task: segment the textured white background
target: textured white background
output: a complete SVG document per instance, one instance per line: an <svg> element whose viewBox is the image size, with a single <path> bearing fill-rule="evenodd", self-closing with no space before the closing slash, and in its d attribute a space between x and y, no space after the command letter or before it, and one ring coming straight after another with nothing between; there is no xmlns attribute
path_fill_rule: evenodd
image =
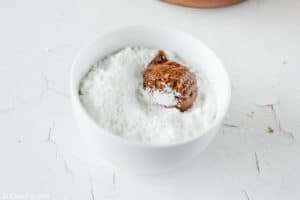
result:
<svg viewBox="0 0 300 200"><path fill-rule="evenodd" d="M48 194L50 199L64 200L101 199L202 199L259 200L300 199L300 116L300 0L250 0L237 6L224 9L204 10L184 8L149 0L110 0L53 0L49 1L35 0L20 1L14 0L1 0L0 13L0 159L0 200L6 194ZM158 24L176 27L191 33L200 38L219 55L227 67L232 79L233 87L233 101L223 129L205 152L202 153L193 165L175 173L152 177L126 175L105 167L88 166L84 151L72 113L69 97L69 73L71 64L76 54L83 45L92 40L100 33L118 26L134 24ZM267 130L269 126L276 130L270 135Z"/></svg>

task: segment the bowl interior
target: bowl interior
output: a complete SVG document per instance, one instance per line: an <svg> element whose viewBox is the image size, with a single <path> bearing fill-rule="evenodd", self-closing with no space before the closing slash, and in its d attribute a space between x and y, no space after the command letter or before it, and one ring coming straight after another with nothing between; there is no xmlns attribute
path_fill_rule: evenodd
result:
<svg viewBox="0 0 300 200"><path fill-rule="evenodd" d="M207 77L211 84L216 96L217 106L218 106L216 119L210 128L213 128L221 123L227 111L230 102L231 88L228 75L223 65L216 55L205 45L197 39L186 33L178 30L156 27L127 27L106 34L100 37L81 52L74 63L71 75L71 94L77 104L81 104L79 99L78 92L80 81L89 70L92 64L126 46L137 46L167 50L172 51L185 60L187 60L189 65L199 68Z"/></svg>

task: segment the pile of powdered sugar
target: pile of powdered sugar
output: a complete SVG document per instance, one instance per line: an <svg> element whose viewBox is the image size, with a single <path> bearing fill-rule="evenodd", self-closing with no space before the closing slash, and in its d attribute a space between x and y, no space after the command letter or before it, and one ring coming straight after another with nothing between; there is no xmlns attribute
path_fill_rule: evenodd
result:
<svg viewBox="0 0 300 200"><path fill-rule="evenodd" d="M100 126L117 135L133 141L145 143L172 143L186 140L192 137L202 134L214 120L217 112L216 99L207 79L202 73L195 68L184 63L171 52L166 52L169 59L183 64L188 67L197 76L198 94L196 100L192 108L184 112L180 112L177 108L166 108L160 105L172 106L176 104L174 96L176 95L171 89L166 87L164 92L144 90L142 73L149 63L155 56L158 50L138 47L127 47L99 61L92 66L91 69L81 81L79 94L82 104L88 112Z"/></svg>

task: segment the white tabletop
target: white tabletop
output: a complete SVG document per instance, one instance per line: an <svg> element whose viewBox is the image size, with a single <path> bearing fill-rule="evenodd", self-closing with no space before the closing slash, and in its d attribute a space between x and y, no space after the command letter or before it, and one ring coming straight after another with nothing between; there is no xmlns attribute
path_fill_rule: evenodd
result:
<svg viewBox="0 0 300 200"><path fill-rule="evenodd" d="M42 1L34 0L20 1L8 1L1 2L0 11L0 56L0 199L55 199L59 200L106 199L143 199L147 200L160 199L200 199L259 200L300 199L300 145L299 141L300 115L300 0L249 0L237 6L221 9L193 9L180 7L149 0L114 1L94 0L60 0ZM193 165L183 170L168 174L148 177L125 174L103 166L88 166L85 156L85 149L78 134L69 99L69 72L72 61L81 47L101 33L110 29L131 24L159 24L178 28L194 34L214 50L224 62L231 76L233 87L233 101L223 128L205 152L200 155ZM268 133L268 127L274 128L274 133Z"/></svg>

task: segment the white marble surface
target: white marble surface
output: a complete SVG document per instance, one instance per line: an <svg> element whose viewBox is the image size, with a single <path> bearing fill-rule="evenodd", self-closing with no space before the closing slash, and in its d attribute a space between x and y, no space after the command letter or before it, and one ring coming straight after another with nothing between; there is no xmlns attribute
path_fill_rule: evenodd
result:
<svg viewBox="0 0 300 200"><path fill-rule="evenodd" d="M281 199L300 200L300 145L299 140L300 116L300 0L250 0L237 6L224 9L202 10L178 7L151 0L112 1L96 0L55 0L47 1L29 0L25 1L3 0L0 7L0 51L1 55L0 66L0 199L30 199L29 194L38 199L76 200L89 199L93 200L104 199L179 199L277 200ZM92 40L100 33L118 26L133 24L158 24L176 27L196 35L215 51L224 60L233 81L233 101L223 129L204 153L195 161L194 165L175 173L151 177L127 175L105 167L88 166L72 113L69 97L69 70L75 55L83 45ZM274 128L275 132L271 135L267 130L268 126Z"/></svg>

